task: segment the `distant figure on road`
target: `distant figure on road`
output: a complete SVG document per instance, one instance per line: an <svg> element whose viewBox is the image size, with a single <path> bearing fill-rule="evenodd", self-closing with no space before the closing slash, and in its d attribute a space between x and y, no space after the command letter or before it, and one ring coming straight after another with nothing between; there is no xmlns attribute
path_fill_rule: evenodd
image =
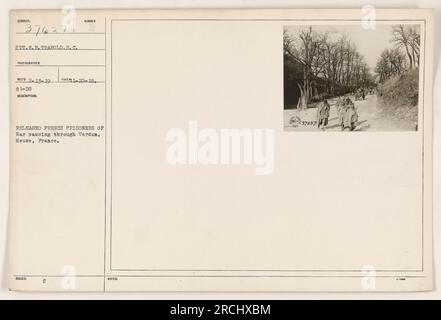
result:
<svg viewBox="0 0 441 320"><path fill-rule="evenodd" d="M324 129L327 125L330 112L330 106L327 100L326 99L318 106L317 111L317 122L319 130L320 128Z"/></svg>
<svg viewBox="0 0 441 320"><path fill-rule="evenodd" d="M358 88L355 93L355 97L354 97L356 101L359 100L365 100L365 95L366 97L365 90L362 88Z"/></svg>

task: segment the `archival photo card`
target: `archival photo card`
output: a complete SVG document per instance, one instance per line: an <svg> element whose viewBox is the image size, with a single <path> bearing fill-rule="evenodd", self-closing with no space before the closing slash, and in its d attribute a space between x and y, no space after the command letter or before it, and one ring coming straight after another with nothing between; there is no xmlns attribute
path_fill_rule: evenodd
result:
<svg viewBox="0 0 441 320"><path fill-rule="evenodd" d="M422 71L425 67L421 65L421 24L409 23L377 23L334 25L307 25L285 26L283 36L284 64L284 130L290 131L418 131L418 120L421 101Z"/></svg>
<svg viewBox="0 0 441 320"><path fill-rule="evenodd" d="M11 169L9 243L9 288L20 291L206 291L215 292L348 291L426 291L432 289L432 93L434 22L432 10L377 10L373 8L342 10L229 10L75 10L12 10L10 24Z"/></svg>

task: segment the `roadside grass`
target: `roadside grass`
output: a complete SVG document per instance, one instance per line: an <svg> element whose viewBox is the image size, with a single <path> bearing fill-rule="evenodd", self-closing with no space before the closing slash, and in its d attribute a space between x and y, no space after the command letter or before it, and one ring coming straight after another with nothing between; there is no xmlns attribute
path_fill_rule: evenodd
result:
<svg viewBox="0 0 441 320"><path fill-rule="evenodd" d="M412 121L417 121L418 115L418 97L419 87L418 83L419 79L419 74L418 69L414 69L405 73L391 78L381 85L378 86L379 108L383 114L399 119L411 120Z"/></svg>

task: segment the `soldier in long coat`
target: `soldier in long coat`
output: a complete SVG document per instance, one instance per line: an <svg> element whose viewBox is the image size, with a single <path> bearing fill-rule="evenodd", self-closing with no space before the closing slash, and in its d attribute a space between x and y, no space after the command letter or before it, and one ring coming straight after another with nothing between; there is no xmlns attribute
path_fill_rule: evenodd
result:
<svg viewBox="0 0 441 320"><path fill-rule="evenodd" d="M316 115L317 120L318 128L323 128L327 126L330 112L330 106L326 99L318 106L317 111L317 117Z"/></svg>
<svg viewBox="0 0 441 320"><path fill-rule="evenodd" d="M350 99L351 98L347 98L344 106L342 110L341 114L339 118L341 126L342 131L348 128L351 132L352 131L356 128L356 125L358 121L358 114L355 109L355 107L353 103Z"/></svg>

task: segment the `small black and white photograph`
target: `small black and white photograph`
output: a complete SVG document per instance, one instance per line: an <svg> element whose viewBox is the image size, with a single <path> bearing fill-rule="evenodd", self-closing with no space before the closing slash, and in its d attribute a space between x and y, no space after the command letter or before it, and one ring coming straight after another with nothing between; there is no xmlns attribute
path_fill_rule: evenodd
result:
<svg viewBox="0 0 441 320"><path fill-rule="evenodd" d="M283 33L284 61L284 131L418 131L418 126L421 28L419 24L378 24L369 28L361 24L355 25L305 25L285 26Z"/></svg>

